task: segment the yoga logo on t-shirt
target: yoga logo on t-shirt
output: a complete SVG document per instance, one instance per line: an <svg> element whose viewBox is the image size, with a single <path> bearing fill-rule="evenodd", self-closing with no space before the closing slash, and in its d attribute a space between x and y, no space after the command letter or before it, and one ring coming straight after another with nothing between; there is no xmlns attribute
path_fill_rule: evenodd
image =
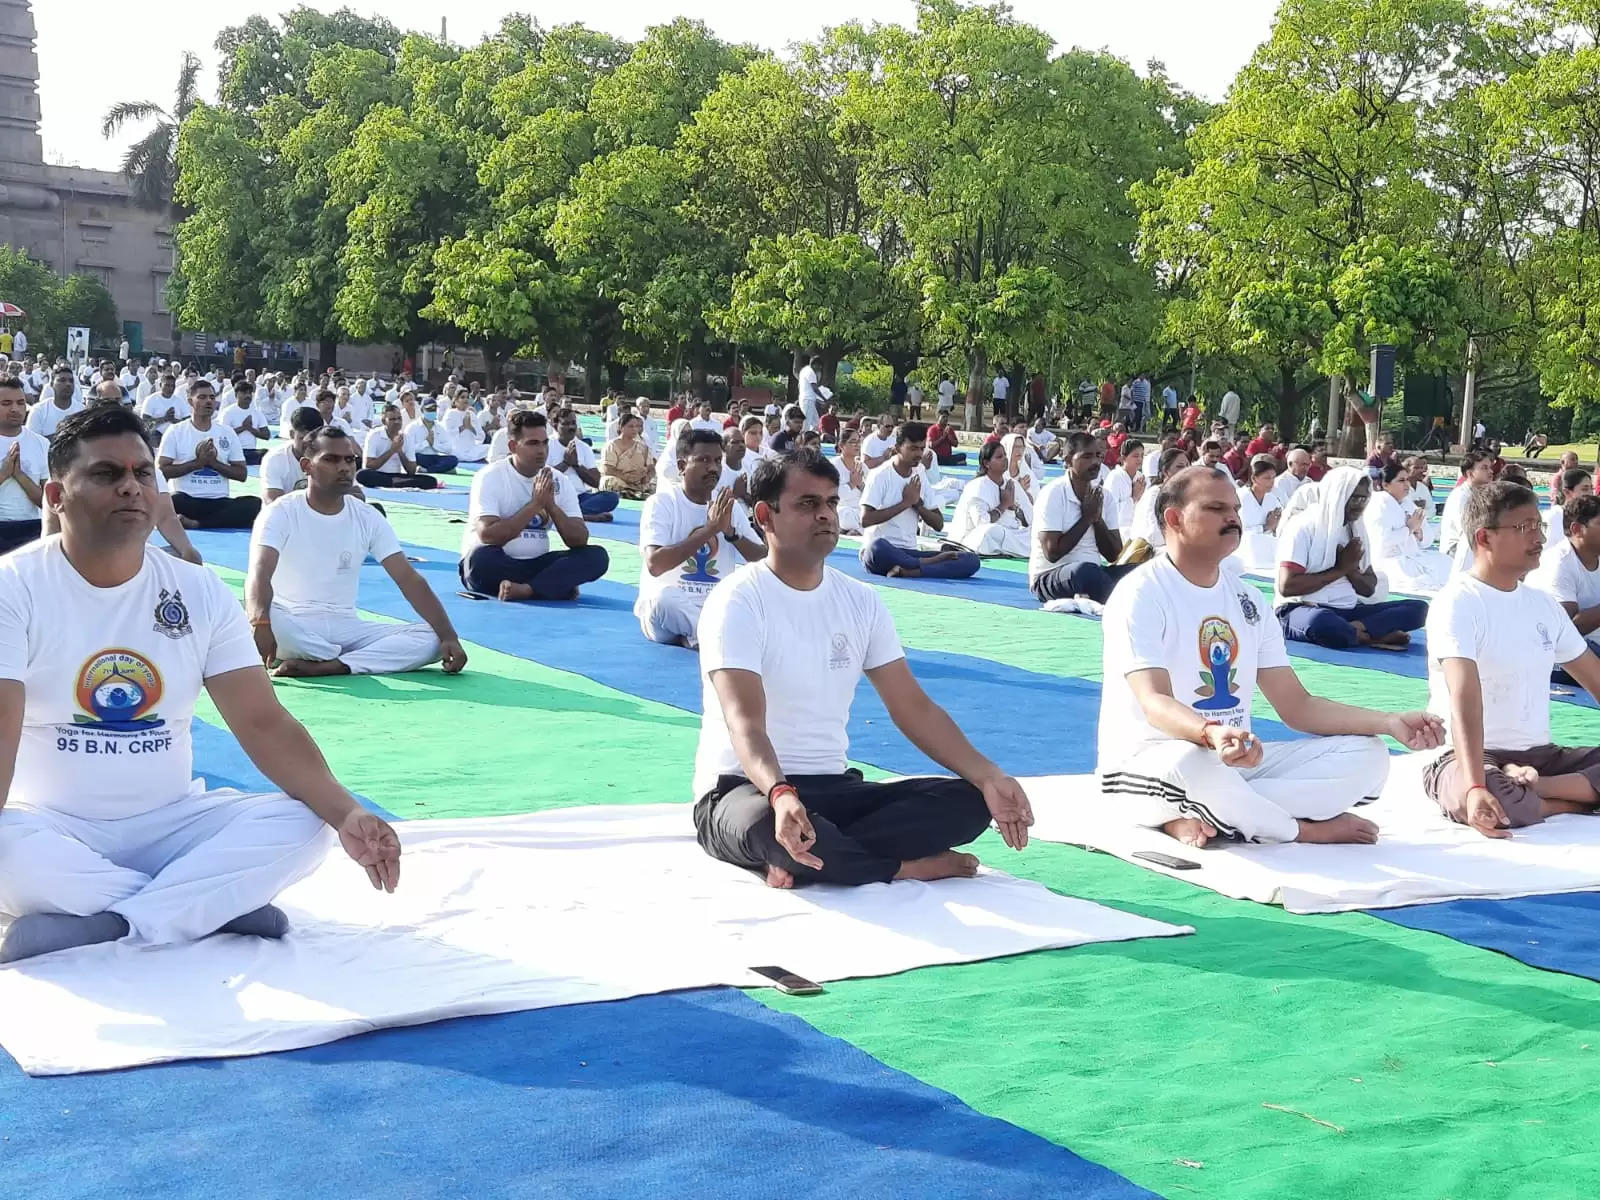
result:
<svg viewBox="0 0 1600 1200"><path fill-rule="evenodd" d="M683 570L679 581L687 590L703 592L708 590L720 581L717 567L718 539L714 536L695 550L692 558L683 564Z"/></svg>
<svg viewBox="0 0 1600 1200"><path fill-rule="evenodd" d="M154 728L165 723L152 711L164 692L160 672L147 658L131 650L114 647L91 655L80 670L74 694L82 715L74 715L74 724L95 726L110 730L140 730Z"/></svg>
<svg viewBox="0 0 1600 1200"><path fill-rule="evenodd" d="M849 668L852 664L852 659L848 637L842 633L837 633L832 636L830 648L829 669L842 669Z"/></svg>
<svg viewBox="0 0 1600 1200"><path fill-rule="evenodd" d="M1210 616L1200 621L1198 641L1201 685L1195 692L1201 699L1191 706L1198 710L1221 711L1237 707L1241 701L1235 693L1236 673L1233 668L1238 655L1238 637L1231 623L1222 616Z"/></svg>

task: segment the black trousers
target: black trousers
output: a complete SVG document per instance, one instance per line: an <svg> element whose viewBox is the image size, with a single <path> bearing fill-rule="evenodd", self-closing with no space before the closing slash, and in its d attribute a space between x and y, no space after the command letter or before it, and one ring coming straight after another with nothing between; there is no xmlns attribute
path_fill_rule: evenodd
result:
<svg viewBox="0 0 1600 1200"><path fill-rule="evenodd" d="M259 465L266 451L260 448L246 448L242 450L247 465Z"/></svg>
<svg viewBox="0 0 1600 1200"><path fill-rule="evenodd" d="M842 775L788 776L806 809L817 839L812 851L824 866L818 870L797 864L776 839L774 814L767 797L741 776L721 776L715 789L697 801L693 814L700 846L714 858L752 871L776 866L793 874L797 885L814 882L854 885L892 880L904 861L928 857L975 840L992 821L980 790L963 780L943 777L922 777L886 782L865 782L854 770Z"/></svg>
<svg viewBox="0 0 1600 1200"><path fill-rule="evenodd" d="M38 519L18 521L0 521L0 556L38 539L42 536L42 521Z"/></svg>
<svg viewBox="0 0 1600 1200"><path fill-rule="evenodd" d="M259 497L248 496L214 499L202 499L174 490L171 494L174 507L179 516L195 521L200 528L242 529L251 527L260 511L261 501Z"/></svg>
<svg viewBox="0 0 1600 1200"><path fill-rule="evenodd" d="M438 487L438 481L431 476L423 474L407 474L399 472L392 473L379 470L364 469L357 472L356 481L362 488L380 488L430 490Z"/></svg>
<svg viewBox="0 0 1600 1200"><path fill-rule="evenodd" d="M458 573L466 590L490 596L496 595L502 582L515 582L530 586L539 600L567 600L577 588L602 578L609 568L609 555L603 547L590 544L581 547L548 553L532 559L512 558L500 547L480 545L458 563Z"/></svg>

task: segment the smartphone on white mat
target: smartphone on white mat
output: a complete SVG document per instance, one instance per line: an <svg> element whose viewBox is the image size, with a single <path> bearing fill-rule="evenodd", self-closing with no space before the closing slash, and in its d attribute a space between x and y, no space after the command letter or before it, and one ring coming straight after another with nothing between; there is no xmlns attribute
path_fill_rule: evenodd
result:
<svg viewBox="0 0 1600 1200"><path fill-rule="evenodd" d="M823 986L778 966L757 966L749 969L755 973L771 981L780 992L787 995L806 996L823 994Z"/></svg>

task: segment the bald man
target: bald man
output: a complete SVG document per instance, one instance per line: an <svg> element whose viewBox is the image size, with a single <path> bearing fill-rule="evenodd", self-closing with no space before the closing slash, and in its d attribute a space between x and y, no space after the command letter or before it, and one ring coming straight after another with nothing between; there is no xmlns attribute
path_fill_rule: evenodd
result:
<svg viewBox="0 0 1600 1200"><path fill-rule="evenodd" d="M1286 507L1290 498L1307 479L1312 463L1311 454L1306 448L1297 446L1285 456L1286 470L1277 477L1273 492L1279 501L1280 507Z"/></svg>

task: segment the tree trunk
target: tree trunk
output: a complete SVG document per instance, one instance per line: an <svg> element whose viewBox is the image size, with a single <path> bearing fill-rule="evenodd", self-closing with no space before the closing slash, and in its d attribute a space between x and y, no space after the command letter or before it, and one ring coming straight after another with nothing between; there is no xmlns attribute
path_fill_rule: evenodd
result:
<svg viewBox="0 0 1600 1200"><path fill-rule="evenodd" d="M804 360L809 356L806 351L797 350L792 352L791 365L791 371L786 381L785 394L785 401L782 407L786 410L789 405L796 404L798 400L798 376L805 364Z"/></svg>
<svg viewBox="0 0 1600 1200"><path fill-rule="evenodd" d="M690 368L690 388L697 400L704 401L710 398L708 378L709 374L706 349L697 346L692 352Z"/></svg>
<svg viewBox="0 0 1600 1200"><path fill-rule="evenodd" d="M1008 424L1015 424L1017 420L1019 400L1025 393L1026 386L1025 375L1020 365L1016 365L1007 377L1010 385L1008 391L1006 406L1006 412Z"/></svg>
<svg viewBox="0 0 1600 1200"><path fill-rule="evenodd" d="M1356 396L1357 386L1348 377L1338 377L1343 401L1342 426L1338 431L1330 430L1330 442L1337 456L1348 458L1365 458L1367 453L1365 423L1360 415L1360 403Z"/></svg>
<svg viewBox="0 0 1600 1200"><path fill-rule="evenodd" d="M971 432L981 428L981 418L988 365L987 351L980 349L975 349L970 356L969 378L965 401L965 414L964 427Z"/></svg>
<svg viewBox="0 0 1600 1200"><path fill-rule="evenodd" d="M1277 426L1280 439L1291 445L1298 436L1298 414L1300 395L1295 383L1296 371L1293 363L1284 362L1279 364L1280 388L1278 399Z"/></svg>
<svg viewBox="0 0 1600 1200"><path fill-rule="evenodd" d="M627 388L627 365L613 360L606 363L606 370L608 386L619 392L625 392Z"/></svg>
<svg viewBox="0 0 1600 1200"><path fill-rule="evenodd" d="M607 356L606 347L602 339L598 337L592 337L588 346L585 359L585 401L596 404L603 393L603 375Z"/></svg>
<svg viewBox="0 0 1600 1200"><path fill-rule="evenodd" d="M324 338L318 342L318 361L316 365L316 370L319 374L331 366L337 366L338 339L330 339Z"/></svg>

